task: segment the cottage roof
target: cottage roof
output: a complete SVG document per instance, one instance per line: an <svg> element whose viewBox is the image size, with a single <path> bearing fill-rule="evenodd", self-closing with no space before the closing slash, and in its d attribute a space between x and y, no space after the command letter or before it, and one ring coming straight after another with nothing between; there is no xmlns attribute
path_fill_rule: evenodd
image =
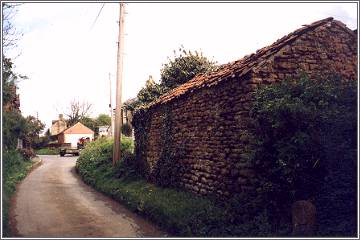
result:
<svg viewBox="0 0 360 240"><path fill-rule="evenodd" d="M68 134L94 134L94 131L93 131L87 127L82 124L82 123L79 122L74 125L68 128L61 133Z"/></svg>
<svg viewBox="0 0 360 240"><path fill-rule="evenodd" d="M193 92L195 90L216 85L224 80L235 77L239 78L249 72L256 67L262 66L268 59L278 52L284 47L290 44L304 34L326 24L330 24L335 23L351 35L356 37L353 31L347 28L346 25L339 21L335 20L331 17L314 22L308 25L303 25L303 27L279 39L269 46L259 49L254 53L246 56L241 59L223 65L216 71L204 75L199 75L170 91L155 101L149 104L148 107L165 103L182 95L189 92Z"/></svg>

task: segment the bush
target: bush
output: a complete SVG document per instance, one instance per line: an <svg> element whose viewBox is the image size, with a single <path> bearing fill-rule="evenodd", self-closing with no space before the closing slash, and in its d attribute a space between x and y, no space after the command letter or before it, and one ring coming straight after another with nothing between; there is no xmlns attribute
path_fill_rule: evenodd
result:
<svg viewBox="0 0 360 240"><path fill-rule="evenodd" d="M3 111L3 126L2 130L3 138L3 147L7 149L15 149L17 145L18 138L20 138L24 137L26 129L26 121L24 117L18 112L15 111L11 112Z"/></svg>
<svg viewBox="0 0 360 240"><path fill-rule="evenodd" d="M350 236L356 234L356 199L357 107L357 81L346 81L334 76L322 79L311 79L304 77L298 80L287 80L280 83L261 88L255 94L251 114L254 120L253 136L255 151L253 159L261 181L258 189L272 216L280 221L282 215L290 221L289 209L292 203L297 200L313 200L318 209L319 229L319 234L323 235Z"/></svg>
<svg viewBox="0 0 360 240"><path fill-rule="evenodd" d="M36 156L34 150L30 148L24 148L19 150L22 155L24 159L25 160L29 160L34 157Z"/></svg>

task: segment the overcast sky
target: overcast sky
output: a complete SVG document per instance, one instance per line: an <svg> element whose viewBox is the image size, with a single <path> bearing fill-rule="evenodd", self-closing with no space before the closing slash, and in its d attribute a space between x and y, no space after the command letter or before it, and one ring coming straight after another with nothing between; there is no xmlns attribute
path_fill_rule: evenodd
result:
<svg viewBox="0 0 360 240"><path fill-rule="evenodd" d="M173 49L178 49L181 45L190 50L201 50L205 56L221 64L236 60L274 42L274 41L306 24L331 16L343 22L351 29L357 29L357 3L240 3L130 3L126 5L125 28L126 35L124 43L125 47L123 83L123 101L135 96L151 74L158 82L162 65L167 62L167 57L173 57ZM30 78L19 83L21 110L25 116L39 114L39 118L50 128L52 119L57 119L59 113L68 106L72 99L83 100L93 104L92 117L96 116L100 113L109 113L109 72L115 93L115 83L119 9L119 3L106 3L94 25L94 21L104 3L92 3L26 3L19 7L14 22L17 28L23 35L16 48L7 54L14 59L17 72L26 75Z"/></svg>

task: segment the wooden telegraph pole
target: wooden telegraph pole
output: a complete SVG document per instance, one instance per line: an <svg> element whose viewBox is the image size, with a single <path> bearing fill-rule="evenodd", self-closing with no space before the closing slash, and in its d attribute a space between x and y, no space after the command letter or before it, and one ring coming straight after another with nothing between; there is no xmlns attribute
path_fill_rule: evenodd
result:
<svg viewBox="0 0 360 240"><path fill-rule="evenodd" d="M113 158L112 162L114 166L120 159L121 155L120 149L121 139L121 126L122 122L121 111L121 104L122 98L121 100L122 84L123 61L124 43L124 23L125 7L125 3L120 3L119 27L118 43L117 60L117 71L116 94L116 100L115 123L114 141L113 152Z"/></svg>
<svg viewBox="0 0 360 240"><path fill-rule="evenodd" d="M111 121L110 131L111 131L109 135L109 136L113 137L114 135L114 115L112 101L112 88L111 79L111 75L109 72L109 88L110 94L109 105Z"/></svg>

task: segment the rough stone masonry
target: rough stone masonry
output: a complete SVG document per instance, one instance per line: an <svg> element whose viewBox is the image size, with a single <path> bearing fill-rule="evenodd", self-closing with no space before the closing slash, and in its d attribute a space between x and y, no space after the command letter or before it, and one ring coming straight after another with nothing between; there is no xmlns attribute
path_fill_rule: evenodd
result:
<svg viewBox="0 0 360 240"><path fill-rule="evenodd" d="M168 93L149 105L144 111L137 112L134 117L136 148L137 159L145 165L146 174L150 180L161 182L166 174L159 174L160 170L170 172L172 178L171 185L182 188L201 194L214 194L226 196L236 192L246 191L252 188L256 173L246 159L247 137L243 134L249 121L249 109L251 105L250 93L260 84L269 84L290 77L295 77L304 72L311 76L318 74L337 73L348 79L357 79L357 35L342 23L331 18L327 18L305 26L280 39L271 45L239 60L222 66L219 70L211 74L198 76Z"/></svg>

